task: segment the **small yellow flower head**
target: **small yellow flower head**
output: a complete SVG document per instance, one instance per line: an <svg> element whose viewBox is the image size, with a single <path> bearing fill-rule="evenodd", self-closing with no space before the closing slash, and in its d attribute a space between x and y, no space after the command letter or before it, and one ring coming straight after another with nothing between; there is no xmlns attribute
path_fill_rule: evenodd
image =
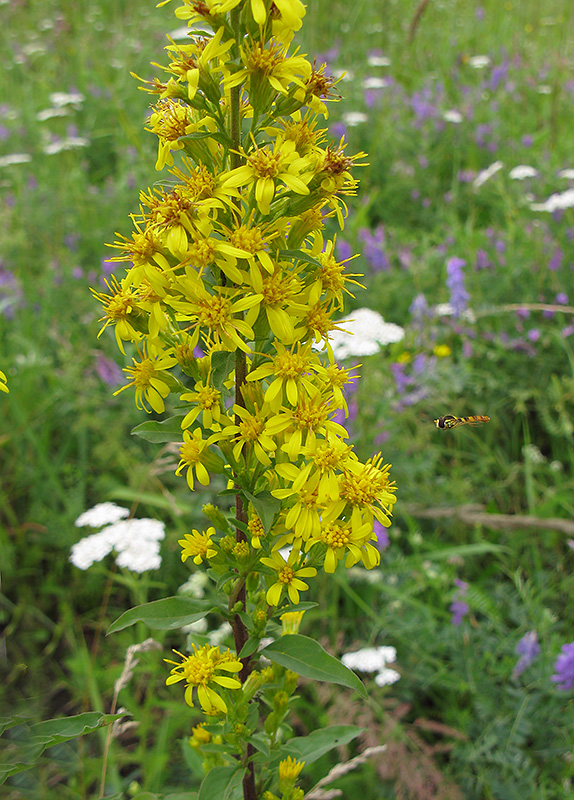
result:
<svg viewBox="0 0 574 800"><path fill-rule="evenodd" d="M287 612L281 615L282 631L282 635L292 634L296 634L298 631L305 611Z"/></svg>
<svg viewBox="0 0 574 800"><path fill-rule="evenodd" d="M279 783L281 791L284 792L293 786L305 764L305 761L298 761L289 756L287 759L280 761L278 770L279 772Z"/></svg>
<svg viewBox="0 0 574 800"><path fill-rule="evenodd" d="M201 430L197 427L191 434L187 429L183 433L183 437L184 441L179 451L181 458L175 473L176 475L180 475L183 469L187 468L187 482L190 489L194 490L194 478L193 471L194 469L198 482L205 486L209 484L209 474L206 468L202 462L202 457L208 445L208 440L203 440Z"/></svg>
<svg viewBox="0 0 574 800"><path fill-rule="evenodd" d="M227 689L241 689L241 683L237 678L218 674L222 671L228 673L237 673L242 670L242 662L229 650L222 653L217 646L205 645L199 649L193 644L193 654L186 656L177 651L172 651L182 658L182 664L165 658L167 663L175 665L166 681L167 686L183 680L187 685L185 693L185 701L189 706L193 706L193 691L197 688L197 696L204 712L209 715L227 714L227 706L224 700L213 687L213 685Z"/></svg>
<svg viewBox="0 0 574 800"><path fill-rule="evenodd" d="M111 276L109 281L105 281L111 294L108 294L91 289L92 294L102 303L105 309L105 316L99 319L105 323L98 334L98 339L109 325L114 325L116 340L120 351L125 354L123 341L136 341L141 338L141 333L135 328L133 323L140 313L138 308L136 295L131 288L126 285L125 278L122 283L118 282L115 276Z"/></svg>
<svg viewBox="0 0 574 800"><path fill-rule="evenodd" d="M433 351L434 355L440 358L446 358L452 354L452 350L448 345L444 344L434 345Z"/></svg>
<svg viewBox="0 0 574 800"><path fill-rule="evenodd" d="M164 398L170 393L169 375L167 371L177 363L175 356L170 352L154 351L150 344L148 354L144 345L140 354L140 360L132 359L134 366L122 369L132 380L113 394L115 395L130 387L135 387L135 397L136 407L144 410L150 414L152 409L157 413L162 413L165 409Z"/></svg>
<svg viewBox="0 0 574 800"><path fill-rule="evenodd" d="M212 737L211 733L205 729L205 723L200 723L192 729L192 735L189 740L190 745L195 748L198 748L205 744L207 744L211 741Z"/></svg>
<svg viewBox="0 0 574 800"><path fill-rule="evenodd" d="M198 565L202 563L204 559L209 559L217 554L217 550L211 540L215 533L215 527L209 527L206 531L201 533L194 528L191 534L186 534L184 539L178 540L178 544L182 547L181 559L184 563L189 557L193 557L194 563Z"/></svg>
<svg viewBox="0 0 574 800"><path fill-rule="evenodd" d="M245 561L249 556L250 551L248 543L244 541L240 541L235 544L232 552L237 559Z"/></svg>
<svg viewBox="0 0 574 800"><path fill-rule="evenodd" d="M266 594L266 601L269 605L277 606L281 599L284 587L287 590L291 603L295 605L299 603L299 592L309 588L307 583L300 579L313 577L318 573L314 567L295 566L299 557L299 553L293 547L286 562L279 552L274 552L271 557L263 557L260 562L276 571L276 582L271 585Z"/></svg>
<svg viewBox="0 0 574 800"><path fill-rule="evenodd" d="M248 522L248 528L252 537L251 542L253 549L261 549L261 539L265 537L265 530L263 524L257 515L252 515Z"/></svg>

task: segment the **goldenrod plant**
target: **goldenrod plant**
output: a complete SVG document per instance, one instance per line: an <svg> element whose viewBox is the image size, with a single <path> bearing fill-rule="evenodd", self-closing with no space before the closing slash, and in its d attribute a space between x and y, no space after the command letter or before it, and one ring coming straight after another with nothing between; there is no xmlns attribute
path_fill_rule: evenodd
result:
<svg viewBox="0 0 574 800"><path fill-rule="evenodd" d="M301 0L185 0L174 12L190 28L186 42L166 45L167 63L141 87L155 98L146 128L158 138L158 183L142 192L131 238L119 237L115 261L127 264L124 274L110 279L107 292L93 292L104 307L101 332L111 326L121 352L132 351L125 389L134 388L137 407L163 414L167 403L176 415L161 423L149 421L135 430L146 437L180 442L177 472L193 492L209 485L213 474L226 479L221 508L205 504L206 530L192 530L180 541L182 558L195 570L206 570L219 591L218 611L233 628L234 650L208 644L166 660L171 666L167 684L183 683L182 700L200 709L206 720L191 731L191 745L203 754L206 773L199 795L290 800L304 796L298 782L304 762L355 736L358 729L339 727L292 741L288 714L299 675L336 682L363 691L354 674L298 630L308 602L301 601L319 570L332 574L338 565L376 567L380 560L373 524L390 525L396 490L381 454L360 462L335 414L346 407L344 387L354 375L336 363L328 339L358 279L336 258L335 239L326 239L325 226L330 217L342 228L346 213L345 196L356 193L357 183L350 172L365 154L347 155L344 139L333 143L319 121L337 95L336 80L290 45L306 14ZM173 619L175 628L183 599L169 598L151 605ZM190 599L186 619L203 617L214 605ZM137 619L146 621L146 608L140 608Z"/></svg>

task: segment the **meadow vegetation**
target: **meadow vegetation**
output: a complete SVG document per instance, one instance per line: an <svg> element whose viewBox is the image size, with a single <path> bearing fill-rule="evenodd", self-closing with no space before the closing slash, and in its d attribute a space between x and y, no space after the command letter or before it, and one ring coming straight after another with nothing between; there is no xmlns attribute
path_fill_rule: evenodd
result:
<svg viewBox="0 0 574 800"><path fill-rule="evenodd" d="M399 680L381 686L365 671L369 701L326 685L302 683L292 714L299 735L333 722L361 725L365 731L347 751L322 757L305 769L309 789L337 762L369 746L386 744L388 750L335 782L344 797L497 800L570 797L573 791L574 658L561 649L573 641L574 291L574 8L565 0L514 2L443 0L422 8L410 0L348 3L315 0L296 44L340 79L341 102L330 105L328 128L334 139L346 136L350 153L367 152L344 232L337 235L337 255L364 277L344 313L368 307L385 318L376 354L345 356L343 366L362 365L349 395L348 427L361 459L382 450L398 488L392 526L380 533L381 566L319 576L308 599L318 601L301 625L337 656L363 647L394 646ZM202 506L215 500L224 480L192 494L176 476L178 447L148 442L129 433L150 415L135 409L128 392L113 395L126 381L112 330L97 338L101 309L89 291L122 270L104 244L130 232L128 215L137 208L139 190L154 184L157 141L143 129L149 101L129 72L151 79L150 61L162 61L166 32L178 38L172 9L139 0L62 3L55 0L0 2L4 67L0 79L0 363L11 393L0 395L0 539L3 688L2 715L23 718L2 737L9 760L24 723L90 711L110 712L128 648L151 634L141 623L105 637L109 624L131 605L182 592L209 599L210 587L190 580L189 562L182 565L178 540L202 523ZM10 777L3 790L10 799L99 797L103 751L107 751L106 797L133 797L144 791L191 798L201 782L201 759L188 736L198 718L165 683L164 653L179 644L180 632L152 631L161 647L144 651L117 699L135 722L109 744L105 730L48 749L35 767ZM83 571L70 561L71 548L85 533L73 523L85 510L108 500L165 525L159 568L139 573L106 559ZM489 424L438 431L432 421L443 414L490 416ZM197 644L230 636L214 616L208 629L190 633ZM359 343L373 334L367 326L355 334Z"/></svg>

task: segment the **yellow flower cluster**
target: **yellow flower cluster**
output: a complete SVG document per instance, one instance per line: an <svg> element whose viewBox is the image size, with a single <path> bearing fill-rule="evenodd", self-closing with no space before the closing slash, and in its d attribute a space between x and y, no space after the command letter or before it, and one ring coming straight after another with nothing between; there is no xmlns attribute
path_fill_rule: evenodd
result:
<svg viewBox="0 0 574 800"><path fill-rule="evenodd" d="M346 211L344 197L357 191L351 168L364 155L347 156L344 141L327 143L327 132L318 126L318 115L327 115L326 102L335 99L335 81L288 46L306 11L300 0L184 0L174 13L190 25L189 40L182 44L169 43L163 77L146 82L142 88L156 97L147 126L158 138L157 169L169 172L154 188L141 192L139 212L133 215L134 231L115 242L116 261L128 264L124 276L110 279L107 292L93 292L104 308L102 329L112 326L121 352L129 342L137 354L125 374L139 408L162 413L170 394L183 415L178 474L185 474L189 488L210 483L210 472L224 473L248 506L249 498L264 493L282 506L264 526L252 507L245 535L267 580L267 603L277 605L286 594L295 605L319 565L331 573L342 560L347 568L360 561L369 569L379 563L373 521L388 525L396 491L379 453L363 464L346 441L348 432L333 419L338 409L346 407L343 390L351 375L335 363L328 336L337 327L332 317L341 310L357 279L335 255L335 241L325 239L325 220L335 216L341 228ZM214 527L204 533L195 530L181 541L184 557L198 564L221 553ZM202 705L217 704L213 696L201 693ZM278 551L287 544L292 548L286 560Z"/></svg>

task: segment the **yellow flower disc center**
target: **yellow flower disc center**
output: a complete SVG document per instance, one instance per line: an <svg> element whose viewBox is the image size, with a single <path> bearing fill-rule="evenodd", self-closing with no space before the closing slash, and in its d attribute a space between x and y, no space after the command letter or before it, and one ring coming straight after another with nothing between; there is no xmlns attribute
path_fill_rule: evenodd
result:
<svg viewBox="0 0 574 800"><path fill-rule="evenodd" d="M279 583L288 584L292 581L295 576L295 572L293 568L287 565L279 570L277 578Z"/></svg>

